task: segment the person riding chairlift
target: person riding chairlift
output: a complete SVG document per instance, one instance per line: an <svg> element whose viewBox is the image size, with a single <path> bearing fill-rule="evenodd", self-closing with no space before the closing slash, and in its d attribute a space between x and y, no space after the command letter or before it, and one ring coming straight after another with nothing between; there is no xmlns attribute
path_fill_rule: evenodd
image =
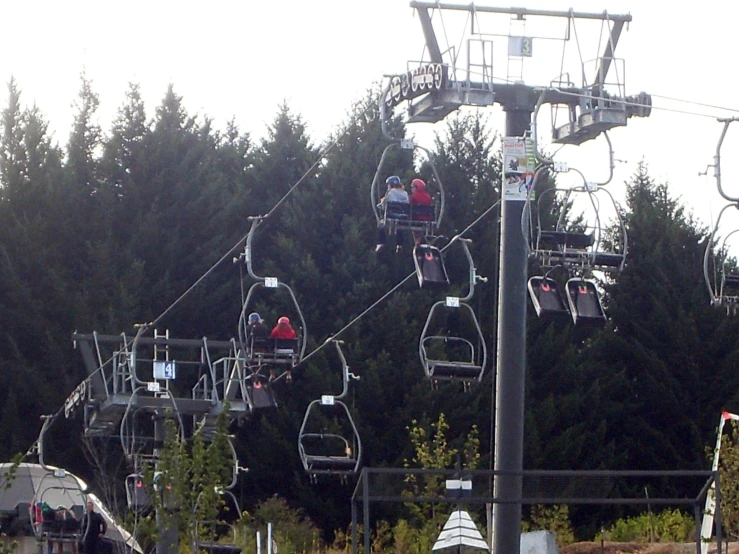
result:
<svg viewBox="0 0 739 554"><path fill-rule="evenodd" d="M270 338L277 339L294 339L298 337L295 331L292 327L288 317L283 316L278 319L278 322L270 334ZM289 369L286 373L286 380L288 383L292 381L291 371ZM270 381L274 380L276 376L275 370L271 369L270 372Z"/></svg>
<svg viewBox="0 0 739 554"><path fill-rule="evenodd" d="M409 197L403 186L402 182L398 176L390 176L386 181L388 188L386 193L377 206L382 206L387 202L409 203ZM385 246L386 240L386 233L384 223L381 222L378 226L377 243L375 252L379 252ZM401 251L404 234L400 228L396 232L396 252Z"/></svg>
<svg viewBox="0 0 739 554"><path fill-rule="evenodd" d="M297 337L296 333L292 327L290 321L288 317L283 316L278 319L277 325L273 329L270 334L270 338L281 339L294 339Z"/></svg>
<svg viewBox="0 0 739 554"><path fill-rule="evenodd" d="M247 336L249 339L254 338L265 338L270 336L270 331L266 325L264 325L263 321L258 313L254 312L249 315L248 319Z"/></svg>
<svg viewBox="0 0 739 554"><path fill-rule="evenodd" d="M410 201L411 205L424 206L429 206L433 205L433 200L426 190L426 185L424 181L418 178L411 181L411 190ZM425 220L429 220L432 218L427 215L419 215L414 219Z"/></svg>
<svg viewBox="0 0 739 554"><path fill-rule="evenodd" d="M426 190L426 185L424 181L418 178L411 181L411 191L412 193L410 197L411 210L413 210L413 206L433 206L433 200ZM433 220L433 216L426 214L422 214L418 215L413 215L413 219L419 221L429 221ZM415 231L413 232L414 242L417 246L421 241L421 234Z"/></svg>

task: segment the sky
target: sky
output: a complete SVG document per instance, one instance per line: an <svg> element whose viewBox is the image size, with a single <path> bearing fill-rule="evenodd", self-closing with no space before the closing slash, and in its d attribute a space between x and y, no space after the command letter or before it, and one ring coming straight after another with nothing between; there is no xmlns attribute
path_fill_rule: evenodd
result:
<svg viewBox="0 0 739 554"><path fill-rule="evenodd" d="M139 83L150 117L172 82L189 113L209 116L221 129L230 118L255 138L262 138L283 101L301 115L314 142L320 143L347 121L353 103L385 75L405 72L409 61L422 59L424 42L419 21L407 0L222 1L214 0L204 4L158 0L105 3L89 0L43 1L9 3L3 7L5 25L0 36L0 78L5 84L13 75L22 91L22 103L40 107L60 145L67 141L75 112L74 105L83 71L100 97L99 124L108 130L130 82ZM631 14L633 19L617 44L616 57L626 60L619 73L628 96L644 91L654 96L652 116L631 121L610 134L618 163L610 188L616 198L623 198L623 185L644 159L653 178L666 183L704 225L711 226L726 201L719 196L713 174L698 176L712 162L722 127L715 118L739 115L734 58L739 47L735 39L739 5L727 0L706 0L688 9L669 7L657 0L609 0L498 2L489 0L478 5L602 13ZM480 15L478 25L493 41L493 74L498 83L517 77L506 60L507 34L534 36L534 56L525 60L521 77L527 85L546 86L565 68L577 86L582 60L596 59L603 46L602 22L576 21L570 40L564 43L564 19L529 18L524 27L507 16ZM588 180L601 181L608 173L607 147L602 137L578 147L567 146L555 158L583 171ZM722 152L722 182L727 193L739 193L739 122L730 127ZM434 16L440 44L464 51L466 13L445 11ZM421 146L433 147L433 136L444 124L412 124L409 129ZM539 121L540 147L550 153L548 108ZM502 132L504 119L499 107L486 108L493 128ZM0 105L5 105L8 91L1 89Z"/></svg>

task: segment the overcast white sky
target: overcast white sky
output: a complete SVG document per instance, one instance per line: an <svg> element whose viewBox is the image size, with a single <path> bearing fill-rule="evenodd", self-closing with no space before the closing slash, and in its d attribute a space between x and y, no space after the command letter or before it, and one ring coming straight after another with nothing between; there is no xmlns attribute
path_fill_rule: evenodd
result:
<svg viewBox="0 0 739 554"><path fill-rule="evenodd" d="M243 129L260 138L283 100L302 115L314 140L318 143L345 120L352 103L384 74L404 72L408 60L419 60L424 48L420 25L407 0L282 0L212 1L204 3L158 0L111 3L88 0L7 2L3 9L3 31L0 35L0 79L5 82L14 75L23 92L23 102L40 106L60 144L67 140L74 113L72 104L79 89L79 74L84 70L101 98L99 122L106 130L122 102L128 82L139 82L151 116L171 81L190 113L208 114L220 126L233 116ZM711 115L703 117L655 109L649 119L631 119L628 126L611 133L618 163L614 190L633 173L640 158L646 160L655 179L667 180L706 225L726 202L719 197L713 178L697 176L712 160L721 127L714 118L739 113L668 101L666 96L739 110L734 59L739 49L735 34L739 5L728 0L706 0L687 9L655 0L581 0L577 1L541 0L534 2L477 2L486 5L594 12L631 13L633 21L622 35L615 54L625 59L626 94L652 93L654 106ZM534 40L534 57L526 61L523 78L528 85L545 85L558 74L563 42ZM601 139L580 147L566 147L556 157L582 169L595 181L607 173L606 145ZM739 147L739 125L730 129L724 151L724 188L739 195L739 161L732 162ZM596 58L600 23L577 22L576 29L583 59ZM564 37L564 24L531 19L523 34ZM444 15L448 44L462 45L460 16ZM481 20L487 32L520 32L506 17ZM566 46L570 73L577 74L577 46L573 38ZM429 147L432 125L415 124L410 129ZM509 76L504 58L496 58L495 77L504 79ZM499 109L490 107L493 124L503 127ZM499 56L508 45L496 37L495 50ZM7 95L2 88L0 100L4 104Z"/></svg>

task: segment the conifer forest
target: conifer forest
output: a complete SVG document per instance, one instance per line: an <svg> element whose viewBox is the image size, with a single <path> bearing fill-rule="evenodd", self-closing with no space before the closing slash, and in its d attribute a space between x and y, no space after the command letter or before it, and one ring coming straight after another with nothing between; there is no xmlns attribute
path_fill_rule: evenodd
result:
<svg viewBox="0 0 739 554"><path fill-rule="evenodd" d="M446 211L440 233L451 238L480 218L465 234L478 274L488 279L477 284L472 301L489 354L483 380L465 390L456 383L431 386L419 361L418 341L430 307L444 295L419 288L414 276L360 318L361 314L414 270L410 241L402 254L389 247L375 254L376 226L369 189L387 140L381 131L375 88L354 104L329 138L309 136L306 122L285 103L276 111L264 139L254 140L248 131L187 112L187 102L171 85L156 108L144 105L137 85L131 85L110 129L98 126L95 84L83 79L69 136L51 136L42 108L25 103L21 83L9 82L0 133L0 462L26 452L39 435L42 415L56 413L87 373L72 339L73 332L136 335L134 325L162 317L156 328L178 338L228 340L236 336L248 277L232 259L242 254L251 216L270 214L252 238L253 264L259 274L275 276L292 287L307 324L307 352L313 352L342 329L343 351L352 372L359 376L346 399L362 440L364 467L402 467L414 458L412 427L429 428L443 413L450 445L460 449L475 425L479 436L479 468L492 468L498 250L498 207L501 178L500 130L492 127L484 111L451 115L428 148L446 192ZM630 245L624 270L601 281L607 325L585 332L569 323L544 322L528 306L524 469L707 470L720 411L739 411L739 320L710 305L702 264L711 232L664 184L650 177L647 159L629 180L621 209ZM263 411L230 428L241 464L249 468L234 491L245 509L276 495L311 518L328 535L349 525L349 499L355 486L328 479L312 484L301 466L295 441L308 403L341 387L341 366L332 347L324 347L293 371L292 384L281 380L272 386L279 407ZM62 418L47 435L46 462L68 468L94 484L96 480L82 444L82 422L78 417ZM427 161L398 150L386 166L405 183L421 176L433 191L434 178ZM469 267L463 253L450 249L446 264L453 294L467 293ZM284 308L263 303L254 307L272 327ZM393 137L410 136L414 131L395 118L389 122ZM110 439L110 452L121 448L117 436ZM539 186L554 186L554 175ZM300 184L273 210L299 180Z"/></svg>

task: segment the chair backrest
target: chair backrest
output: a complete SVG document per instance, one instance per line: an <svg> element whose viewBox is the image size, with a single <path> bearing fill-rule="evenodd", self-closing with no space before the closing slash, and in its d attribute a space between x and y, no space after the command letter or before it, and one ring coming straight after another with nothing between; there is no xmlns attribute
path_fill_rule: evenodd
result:
<svg viewBox="0 0 739 554"><path fill-rule="evenodd" d="M584 250L593 246L595 238L593 234L580 233L576 232L554 231L542 231L539 238L541 247L565 247Z"/></svg>
<svg viewBox="0 0 739 554"><path fill-rule="evenodd" d="M274 340L274 346L275 350L291 350L296 353L299 349L299 338L289 339L284 339L278 338Z"/></svg>
<svg viewBox="0 0 739 554"><path fill-rule="evenodd" d="M81 521L84 514L84 507L81 505L73 505L70 510L74 515L77 519Z"/></svg>
<svg viewBox="0 0 739 554"><path fill-rule="evenodd" d="M410 217L412 220L423 221L432 221L436 219L436 209L434 205L418 205L410 204Z"/></svg>
<svg viewBox="0 0 739 554"><path fill-rule="evenodd" d="M407 219L410 217L411 209L410 204L405 202L385 202L385 215L387 219Z"/></svg>
<svg viewBox="0 0 739 554"><path fill-rule="evenodd" d="M251 344L253 352L269 352L273 350L274 346L274 340L269 337L263 337L260 336L256 337L251 337Z"/></svg>

